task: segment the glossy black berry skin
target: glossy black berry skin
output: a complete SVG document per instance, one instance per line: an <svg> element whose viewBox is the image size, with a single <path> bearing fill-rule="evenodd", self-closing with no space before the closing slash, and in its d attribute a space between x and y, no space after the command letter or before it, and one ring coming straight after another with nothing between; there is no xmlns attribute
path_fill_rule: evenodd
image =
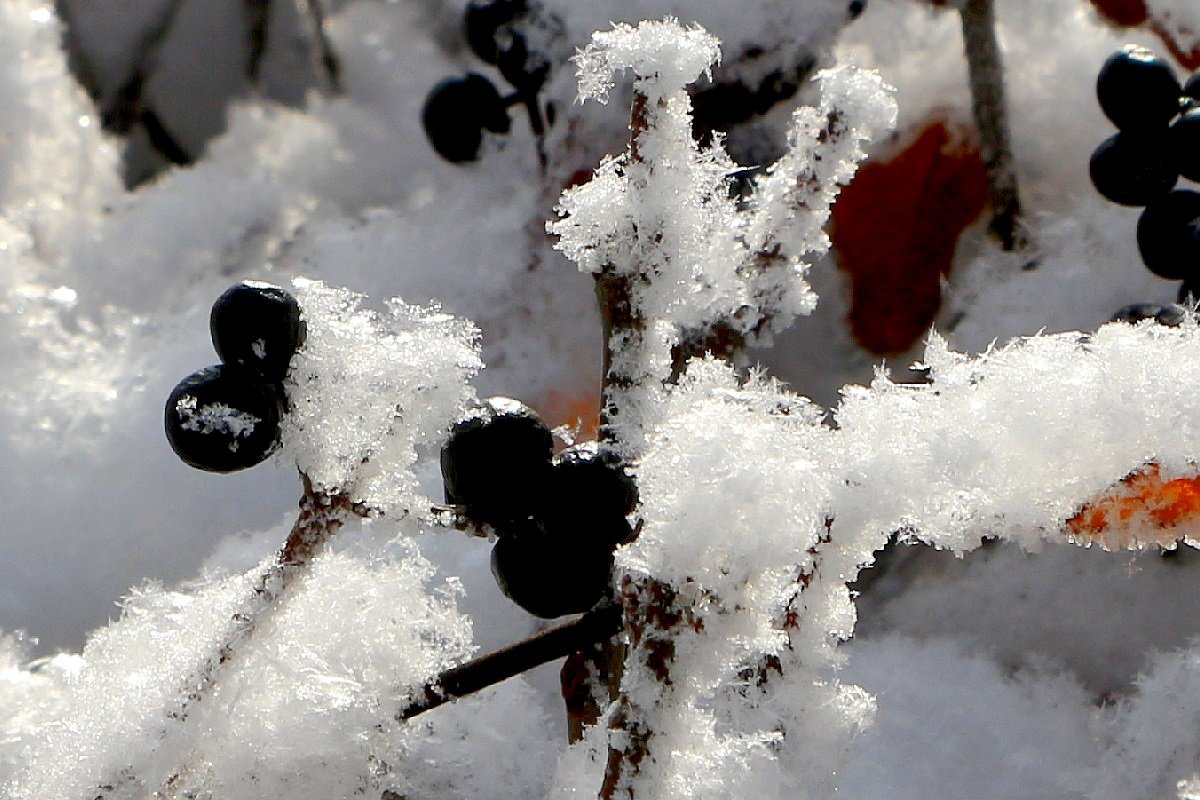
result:
<svg viewBox="0 0 1200 800"><path fill-rule="evenodd" d="M1181 87L1170 65L1146 48L1134 45L1127 45L1107 59L1099 72L1097 83L1097 95L1101 109L1120 131L1150 130L1163 127L1179 112Z"/></svg>
<svg viewBox="0 0 1200 800"><path fill-rule="evenodd" d="M520 92L527 94L534 94L540 90L549 75L550 63L543 55L530 49L526 38L523 34L515 33L507 47L501 50L496 63L503 77Z"/></svg>
<svg viewBox="0 0 1200 800"><path fill-rule="evenodd" d="M226 473L248 468L265 460L277 446L280 429L279 403L276 389L253 371L240 367L222 364L193 373L178 384L168 397L164 413L164 426L167 439L174 452L188 465L204 471Z"/></svg>
<svg viewBox="0 0 1200 800"><path fill-rule="evenodd" d="M1175 190L1147 205L1139 219L1137 227L1137 242L1143 262L1150 271L1164 278L1176 280L1181 279L1195 281L1200 275L1200 193L1188 190Z"/></svg>
<svg viewBox="0 0 1200 800"><path fill-rule="evenodd" d="M254 281L246 281L232 287L222 294L211 308L210 330L215 350L225 364L244 367L259 373L267 382L279 382L285 377L292 358L304 341L305 331L300 308L295 298L280 286Z"/></svg>
<svg viewBox="0 0 1200 800"><path fill-rule="evenodd" d="M1176 167L1182 176L1192 181L1200 182L1200 106L1183 114L1172 125L1169 132L1170 153Z"/></svg>
<svg viewBox="0 0 1200 800"><path fill-rule="evenodd" d="M1184 84L1182 88L1182 94L1185 99L1193 101L1200 101L1200 69L1191 75Z"/></svg>
<svg viewBox="0 0 1200 800"><path fill-rule="evenodd" d="M638 496L636 484L621 463L609 453L599 449L596 442L586 442L563 451L555 459L550 475L542 520L547 535L556 538L580 537L610 547L632 540L633 533L627 518L637 504Z"/></svg>
<svg viewBox="0 0 1200 800"><path fill-rule="evenodd" d="M511 124L506 102L488 79L479 74L469 74L464 77L448 79L435 86L427 97L422 112L422 123L428 139L435 150L442 158L453 163L463 163L478 160L484 130L501 134L509 132Z"/></svg>
<svg viewBox="0 0 1200 800"><path fill-rule="evenodd" d="M547 619L566 615L586 612L611 593L611 575L613 567L613 548L584 540L534 536L517 538L500 538L494 545L491 558L491 569L499 587L506 597L531 614Z"/></svg>
<svg viewBox="0 0 1200 800"><path fill-rule="evenodd" d="M1121 322L1132 324L1148 320L1167 327L1177 327L1183 322L1186 312L1182 306L1174 304L1165 305L1149 303L1139 303L1125 306L1120 309L1110 318L1110 322Z"/></svg>
<svg viewBox="0 0 1200 800"><path fill-rule="evenodd" d="M1120 132L1106 139L1092 154L1089 165L1089 172L1093 185L1102 196L1115 203L1131 206L1143 206L1170 191L1177 182L1178 174L1166 136L1162 133L1138 133Z"/></svg>
<svg viewBox="0 0 1200 800"><path fill-rule="evenodd" d="M536 524L550 471L553 442L550 430L534 411L518 401L495 396L473 415L455 424L440 454L446 503L463 506L468 518L492 525L501 536L524 530Z"/></svg>
<svg viewBox="0 0 1200 800"><path fill-rule="evenodd" d="M483 61L490 64L497 64L502 50L507 48L513 34L511 27L512 23L528 11L527 0L491 0L487 3L474 0L467 5L464 14L464 30L468 44L474 53Z"/></svg>

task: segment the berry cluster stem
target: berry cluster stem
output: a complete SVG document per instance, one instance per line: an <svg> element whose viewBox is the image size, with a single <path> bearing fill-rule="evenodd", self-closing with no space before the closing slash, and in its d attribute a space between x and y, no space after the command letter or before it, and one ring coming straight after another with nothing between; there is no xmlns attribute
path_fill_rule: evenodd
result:
<svg viewBox="0 0 1200 800"><path fill-rule="evenodd" d="M610 637L621 629L621 608L614 604L605 604L573 620L542 631L526 639L463 663L445 671L423 687L399 713L396 719L403 721L549 662L584 649Z"/></svg>
<svg viewBox="0 0 1200 800"><path fill-rule="evenodd" d="M318 51L319 64L333 94L341 94L344 89L341 79L341 63L328 32L328 24L322 4L322 0L304 0L312 22L313 32Z"/></svg>
<svg viewBox="0 0 1200 800"><path fill-rule="evenodd" d="M313 487L308 477L301 474L304 490L299 505L299 514L286 540L271 563L259 573L238 611L231 616L217 646L183 681L175 705L164 710L166 721L155 740L161 744L187 721L196 705L208 696L225 666L236 658L251 641L260 624L285 603L292 587L302 576L314 557L351 516L363 516L366 511L343 495L329 495ZM107 800L118 795L123 788L140 779L132 768L126 768L118 775L99 782L88 795L88 800ZM186 766L169 775L154 796L167 799L189 770Z"/></svg>
<svg viewBox="0 0 1200 800"><path fill-rule="evenodd" d="M972 112L981 137L981 147L992 210L991 230L1006 251L1021 249L1027 244L1020 223L1021 209L1017 179L1011 145L1004 85L1004 69L995 29L994 0L963 0L960 10L972 103Z"/></svg>
<svg viewBox="0 0 1200 800"><path fill-rule="evenodd" d="M246 23L248 49L246 67L246 74L251 84L258 85L260 77L262 61L265 54L268 38L268 30L271 0L243 0L243 13Z"/></svg>

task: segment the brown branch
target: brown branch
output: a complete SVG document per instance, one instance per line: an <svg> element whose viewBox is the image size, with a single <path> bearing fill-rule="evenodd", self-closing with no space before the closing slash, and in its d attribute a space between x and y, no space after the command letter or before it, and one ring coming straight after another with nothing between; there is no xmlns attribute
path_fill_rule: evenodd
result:
<svg viewBox="0 0 1200 800"><path fill-rule="evenodd" d="M290 589L302 575L313 558L351 516L366 516L366 509L343 495L328 495L313 486L307 476L302 474L303 494L299 503L299 514L285 542L271 563L260 572L238 611L232 615L218 645L182 682L177 703L163 711L168 721L154 740L160 743L168 737L172 728L186 722L195 706L205 698L216 683L225 665L237 657L252 639L261 622L286 602ZM125 767L117 776L99 781L88 800L106 800L139 779L133 767ZM159 796L170 796L168 791L188 771L186 766L171 774L162 784Z"/></svg>
<svg viewBox="0 0 1200 800"><path fill-rule="evenodd" d="M442 705L508 679L540 665L567 656L608 638L619 632L621 625L621 608L614 604L607 604L587 612L576 619L542 631L526 639L479 657L447 670L421 689L417 696L398 713L397 720L404 721Z"/></svg>
<svg viewBox="0 0 1200 800"><path fill-rule="evenodd" d="M981 152L985 167L992 211L991 230L1005 250L1021 249L1027 244L1025 234L1020 224L1021 207L1011 143L1003 79L1004 73L1001 55L995 32L994 0L964 0L960 8L965 54L967 59L973 114L981 136Z"/></svg>

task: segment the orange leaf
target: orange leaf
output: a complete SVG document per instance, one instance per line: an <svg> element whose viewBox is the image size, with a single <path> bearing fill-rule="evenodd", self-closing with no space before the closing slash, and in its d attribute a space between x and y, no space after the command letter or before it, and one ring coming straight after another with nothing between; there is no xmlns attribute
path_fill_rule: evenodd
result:
<svg viewBox="0 0 1200 800"><path fill-rule="evenodd" d="M1118 485L1097 500L1082 507L1066 524L1071 536L1087 543L1098 542L1108 549L1130 549L1154 543L1171 548L1200 527L1200 476L1163 480L1158 463L1151 463L1122 479Z"/></svg>
<svg viewBox="0 0 1200 800"><path fill-rule="evenodd" d="M887 161L868 162L842 192L832 211L832 239L841 268L850 274L852 298L850 323L853 334L865 349L880 354L905 351L924 336L936 315L941 301L941 283L949 273L959 236L985 210L988 196L985 170L972 127L951 123L940 116L927 121L907 146Z"/></svg>

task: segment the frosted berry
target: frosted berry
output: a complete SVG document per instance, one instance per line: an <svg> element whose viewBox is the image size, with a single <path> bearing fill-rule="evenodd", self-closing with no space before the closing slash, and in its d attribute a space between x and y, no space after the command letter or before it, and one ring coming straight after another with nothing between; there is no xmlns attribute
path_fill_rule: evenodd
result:
<svg viewBox="0 0 1200 800"><path fill-rule="evenodd" d="M455 424L441 452L441 467L447 504L463 505L469 518L493 525L502 533L525 527L537 513L543 497L550 468L553 442L550 430L534 411L518 401L501 397L492 397L471 416Z"/></svg>
<svg viewBox="0 0 1200 800"><path fill-rule="evenodd" d="M222 364L193 373L178 384L167 398L164 417L166 437L174 452L189 466L206 471L224 473L245 469L261 462L272 453L278 443L280 416L276 389L254 372L244 368Z"/></svg>
<svg viewBox="0 0 1200 800"><path fill-rule="evenodd" d="M1200 273L1200 193L1188 190L1175 190L1149 204L1140 216L1137 227L1137 240L1140 254L1144 263L1151 272L1168 279L1195 279Z"/></svg>
<svg viewBox="0 0 1200 800"><path fill-rule="evenodd" d="M596 442L586 442L566 449L556 457L551 471L542 519L546 534L553 537L582 537L612 546L630 540L633 533L627 518L636 505L638 497L636 483L616 457L599 449Z"/></svg>
<svg viewBox="0 0 1200 800"><path fill-rule="evenodd" d="M298 303L290 293L278 286L255 281L246 281L230 288L219 297L212 307L210 318L210 331L215 350L225 364L242 366L255 371L269 382L278 382L285 377L292 358L304 340L305 329Z"/></svg>
<svg viewBox="0 0 1200 800"><path fill-rule="evenodd" d="M469 74L461 78L447 79L433 88L427 98L422 111L422 123L427 136L435 151L447 161L458 163L478 160L484 130L500 134L507 133L511 125L506 101L488 79L479 74Z"/></svg>
<svg viewBox="0 0 1200 800"><path fill-rule="evenodd" d="M488 3L474 0L467 5L464 14L464 29L468 44L474 53L483 61L490 64L497 64L502 49L507 47L512 36L511 24L528 10L526 0L492 0Z"/></svg>
<svg viewBox="0 0 1200 800"><path fill-rule="evenodd" d="M538 536L517 538L500 538L494 546L491 557L491 569L501 591L516 604L536 617L548 618L586 612L610 594L613 563L613 548L581 539L562 539Z"/></svg>
<svg viewBox="0 0 1200 800"><path fill-rule="evenodd" d="M1127 45L1107 59L1099 72L1097 83L1097 95L1101 109L1117 128L1123 131L1155 129L1164 126L1179 112L1181 87L1169 64L1146 48L1134 45Z"/></svg>
<svg viewBox="0 0 1200 800"><path fill-rule="evenodd" d="M1182 176L1192 181L1200 182L1200 106L1182 114L1172 125L1169 132L1170 153L1177 169Z"/></svg>
<svg viewBox="0 0 1200 800"><path fill-rule="evenodd" d="M1161 133L1135 133L1121 132L1110 137L1100 144L1092 154L1089 165L1089 173L1093 184L1099 193L1112 202L1132 206L1143 206L1170 191L1177 182L1178 174L1167 144L1167 137Z"/></svg>
<svg viewBox="0 0 1200 800"><path fill-rule="evenodd" d="M1179 305L1171 304L1165 305L1149 303L1139 303L1125 306L1115 312L1109 321L1133 324L1146 320L1150 320L1167 327L1176 327L1181 324L1185 316L1185 310Z"/></svg>

